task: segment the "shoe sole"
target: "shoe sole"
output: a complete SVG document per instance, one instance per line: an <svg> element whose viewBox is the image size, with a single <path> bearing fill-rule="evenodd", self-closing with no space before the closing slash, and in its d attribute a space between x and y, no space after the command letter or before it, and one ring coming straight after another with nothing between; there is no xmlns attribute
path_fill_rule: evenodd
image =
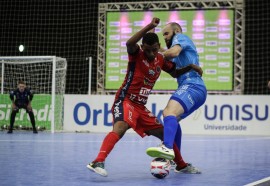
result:
<svg viewBox="0 0 270 186"><path fill-rule="evenodd" d="M89 165L87 165L87 168L92 171L104 177L108 176L106 175L108 174L104 175L106 174L101 174L94 169L94 168Z"/></svg>
<svg viewBox="0 0 270 186"><path fill-rule="evenodd" d="M201 172L182 172L175 169L174 170L175 173L184 174L201 174Z"/></svg>
<svg viewBox="0 0 270 186"><path fill-rule="evenodd" d="M156 148L148 148L146 151L146 152L149 156L154 157L164 158L169 160L173 160L175 156L170 154L169 154L156 150Z"/></svg>

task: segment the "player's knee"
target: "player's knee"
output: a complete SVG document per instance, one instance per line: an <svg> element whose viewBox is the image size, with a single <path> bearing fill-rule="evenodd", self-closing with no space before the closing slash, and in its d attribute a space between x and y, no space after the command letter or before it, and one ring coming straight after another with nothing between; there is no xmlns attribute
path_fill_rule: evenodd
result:
<svg viewBox="0 0 270 186"><path fill-rule="evenodd" d="M117 133L120 137L121 138L129 128L129 125L127 123L123 122L117 122L114 124L113 131L113 132Z"/></svg>
<svg viewBox="0 0 270 186"><path fill-rule="evenodd" d="M16 114L17 112L18 114L19 110L18 108L14 108L12 111L12 113Z"/></svg>
<svg viewBox="0 0 270 186"><path fill-rule="evenodd" d="M163 113L163 117L165 117L173 114L171 112L169 109L166 108L164 109L162 115Z"/></svg>
<svg viewBox="0 0 270 186"><path fill-rule="evenodd" d="M28 114L33 113L32 109L28 109L26 110Z"/></svg>
<svg viewBox="0 0 270 186"><path fill-rule="evenodd" d="M173 116L177 117L182 115L184 112L184 108L183 110L182 106L178 107L179 108L175 107L168 107L170 108L166 107L163 111L163 117L169 116Z"/></svg>
<svg viewBox="0 0 270 186"><path fill-rule="evenodd" d="M146 134L154 136L160 139L161 140L163 140L163 135L164 131L163 133L163 128L159 128L157 129L146 131Z"/></svg>
<svg viewBox="0 0 270 186"><path fill-rule="evenodd" d="M167 116L167 111L166 113L165 108L162 113L163 117L163 118Z"/></svg>

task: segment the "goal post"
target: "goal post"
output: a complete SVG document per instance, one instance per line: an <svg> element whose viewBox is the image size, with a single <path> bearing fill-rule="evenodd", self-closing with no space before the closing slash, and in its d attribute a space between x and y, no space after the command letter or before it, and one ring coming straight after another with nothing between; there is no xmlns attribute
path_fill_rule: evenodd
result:
<svg viewBox="0 0 270 186"><path fill-rule="evenodd" d="M53 133L56 131L61 131L63 128L63 112L64 96L66 84L66 80L67 62L65 58L53 56L21 56L19 57L0 57L0 70L1 74L0 79L1 92L0 97L0 125L2 129L9 127L11 108L11 102L9 98L9 92L17 88L18 81L23 80L26 84L34 93L34 97L31 103L33 108L37 129L49 130ZM19 113L17 113L14 126L15 129L31 129L31 124L28 116L24 109L21 109Z"/></svg>

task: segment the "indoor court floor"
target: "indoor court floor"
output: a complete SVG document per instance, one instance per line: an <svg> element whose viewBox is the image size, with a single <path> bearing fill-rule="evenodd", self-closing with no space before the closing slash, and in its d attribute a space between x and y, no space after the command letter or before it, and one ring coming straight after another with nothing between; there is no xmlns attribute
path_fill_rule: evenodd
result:
<svg viewBox="0 0 270 186"><path fill-rule="evenodd" d="M263 179L269 180L270 175L270 137L250 136L205 136L183 135L182 146L182 152L184 159L200 169L202 174L193 175L189 174L180 174L174 173L172 169L169 175L164 179L157 179L151 175L149 169L152 158L147 156L145 150L149 147L156 146L161 142L153 137L148 137L142 138L133 133L127 133L118 143L107 159L105 165L108 172L108 177L102 177L88 170L85 166L96 157L105 134L101 133L97 134L93 133L58 133L40 132L37 134L27 131L16 131L12 134L7 134L6 131L0 131L0 186L119 186L123 185L128 186L170 186L174 185L181 186L243 186L257 181ZM270 185L268 180L268 183L256 184L262 186Z"/></svg>

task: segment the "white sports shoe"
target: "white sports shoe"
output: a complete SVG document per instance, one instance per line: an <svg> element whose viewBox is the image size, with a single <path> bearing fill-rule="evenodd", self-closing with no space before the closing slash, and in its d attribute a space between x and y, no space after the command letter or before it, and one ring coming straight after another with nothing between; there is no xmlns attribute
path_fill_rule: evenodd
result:
<svg viewBox="0 0 270 186"><path fill-rule="evenodd" d="M171 168L173 171L175 169L177 165L176 164L173 160L170 160Z"/></svg>
<svg viewBox="0 0 270 186"><path fill-rule="evenodd" d="M179 169L178 166L175 167L174 172L178 173L187 174L201 174L201 171L197 168L193 166L191 165L193 164L187 163L187 167L183 168L184 169Z"/></svg>
<svg viewBox="0 0 270 186"><path fill-rule="evenodd" d="M108 175L107 172L104 167L105 167L104 162L93 162L89 164L88 163L87 168L96 173L102 176L106 177Z"/></svg>
<svg viewBox="0 0 270 186"><path fill-rule="evenodd" d="M166 145L162 145L158 147L151 147L146 150L146 152L149 156L154 157L164 158L169 160L173 160L175 156L173 149L170 149L165 146Z"/></svg>

